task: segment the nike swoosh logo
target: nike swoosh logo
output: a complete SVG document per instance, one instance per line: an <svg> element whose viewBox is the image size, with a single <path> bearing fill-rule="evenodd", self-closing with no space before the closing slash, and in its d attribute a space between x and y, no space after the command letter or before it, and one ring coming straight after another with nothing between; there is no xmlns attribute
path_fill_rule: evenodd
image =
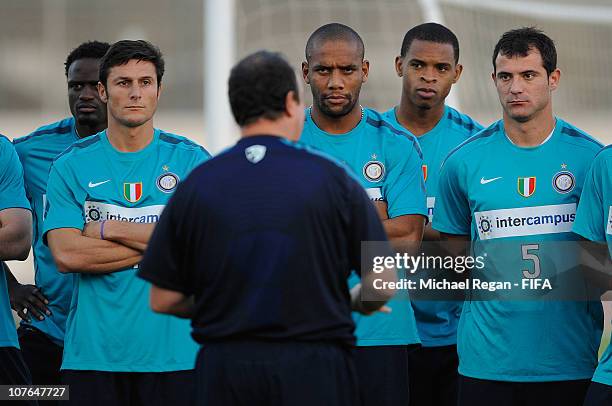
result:
<svg viewBox="0 0 612 406"><path fill-rule="evenodd" d="M90 188L94 188L101 185L111 181L111 179L106 180L101 182L98 182L94 183L90 181L88 185Z"/></svg>
<svg viewBox="0 0 612 406"><path fill-rule="evenodd" d="M489 179L485 179L483 176L480 181L480 182L482 185L498 180L502 178L503 177L497 177Z"/></svg>

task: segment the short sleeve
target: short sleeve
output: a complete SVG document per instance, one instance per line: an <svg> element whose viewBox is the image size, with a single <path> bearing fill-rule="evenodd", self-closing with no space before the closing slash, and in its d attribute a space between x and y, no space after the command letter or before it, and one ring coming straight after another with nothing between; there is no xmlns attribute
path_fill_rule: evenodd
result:
<svg viewBox="0 0 612 406"><path fill-rule="evenodd" d="M56 162L51 168L47 185L47 201L46 212L44 216L43 235L43 239L46 245L46 235L48 231L61 228L73 228L81 230L83 229L85 222L83 205L85 200L85 193L79 186L70 181L74 178L71 173L70 168L62 162Z"/></svg>
<svg viewBox="0 0 612 406"><path fill-rule="evenodd" d="M573 232L580 235L588 240L601 242L606 240L606 213L604 212L603 201L600 182L605 178L598 160L597 159L588 171L580 198L573 228Z"/></svg>
<svg viewBox="0 0 612 406"><path fill-rule="evenodd" d="M448 157L441 169L438 187L438 194L436 198L436 212L433 221L432 227L437 231L449 234L460 235L470 235L471 227L471 215L467 193L463 180L465 176L461 172L462 166L456 156Z"/></svg>
<svg viewBox="0 0 612 406"><path fill-rule="evenodd" d="M4 137L0 135L0 210L11 208L18 208L31 209L26 197L23 176L23 169L17 154L12 144Z"/></svg>
<svg viewBox="0 0 612 406"><path fill-rule="evenodd" d="M422 156L417 141L405 138L400 140L402 142L390 149L390 155L388 160L389 166L389 171L383 187L383 194L388 206L388 212L389 218L393 218L404 215L419 214L427 217L426 196L424 180L422 172Z"/></svg>

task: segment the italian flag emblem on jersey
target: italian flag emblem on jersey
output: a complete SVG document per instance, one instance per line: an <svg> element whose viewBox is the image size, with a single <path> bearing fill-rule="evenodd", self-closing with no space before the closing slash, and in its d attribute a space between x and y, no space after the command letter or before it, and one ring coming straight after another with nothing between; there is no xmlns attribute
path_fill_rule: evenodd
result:
<svg viewBox="0 0 612 406"><path fill-rule="evenodd" d="M129 183L125 182L123 187L124 195L125 199L129 202L134 203L138 202L142 196L142 182Z"/></svg>
<svg viewBox="0 0 612 406"><path fill-rule="evenodd" d="M536 177L518 177L518 192L521 196L526 197L530 197L535 192L536 184Z"/></svg>

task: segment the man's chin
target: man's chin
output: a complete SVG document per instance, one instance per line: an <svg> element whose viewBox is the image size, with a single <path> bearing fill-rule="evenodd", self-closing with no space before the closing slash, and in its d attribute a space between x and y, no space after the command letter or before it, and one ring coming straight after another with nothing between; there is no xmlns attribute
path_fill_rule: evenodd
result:
<svg viewBox="0 0 612 406"><path fill-rule="evenodd" d="M75 119L79 125L83 126L94 127L98 126L101 122L100 116L99 116L96 111L91 113L80 113L75 116Z"/></svg>
<svg viewBox="0 0 612 406"><path fill-rule="evenodd" d="M151 119L149 118L145 119L125 119L117 120L124 126L130 128L135 128L141 126Z"/></svg>
<svg viewBox="0 0 612 406"><path fill-rule="evenodd" d="M351 105L349 104L341 106L331 106L324 104L319 108L325 115L330 117L339 118L347 115L352 112L355 106L354 104Z"/></svg>

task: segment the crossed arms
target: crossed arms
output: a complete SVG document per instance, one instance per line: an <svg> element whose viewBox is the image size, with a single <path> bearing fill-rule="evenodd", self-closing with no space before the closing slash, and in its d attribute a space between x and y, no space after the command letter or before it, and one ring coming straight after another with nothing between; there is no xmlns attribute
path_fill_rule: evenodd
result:
<svg viewBox="0 0 612 406"><path fill-rule="evenodd" d="M131 223L114 220L108 220L104 222L91 222L86 224L83 230L72 228L61 228L50 230L47 234L48 244L56 263L58 270L63 273L78 273L99 274L110 273L133 266L139 263L154 228L155 224L147 224ZM102 223L104 228L102 233Z"/></svg>

